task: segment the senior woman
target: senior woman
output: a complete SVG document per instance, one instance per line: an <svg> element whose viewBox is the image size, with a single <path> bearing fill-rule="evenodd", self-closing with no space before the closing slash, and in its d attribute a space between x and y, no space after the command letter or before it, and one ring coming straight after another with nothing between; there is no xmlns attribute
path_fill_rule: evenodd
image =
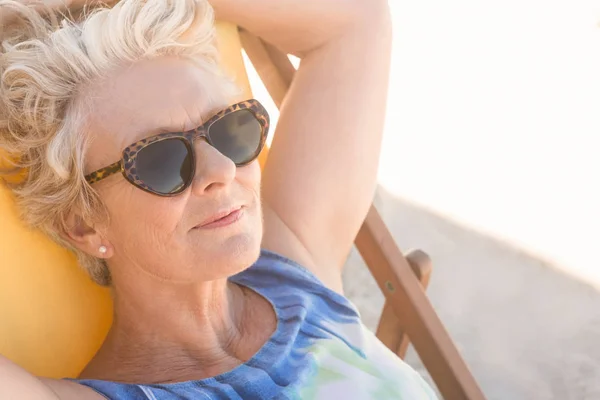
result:
<svg viewBox="0 0 600 400"><path fill-rule="evenodd" d="M77 379L52 380L34 377L5 359L0 359L0 399L333 399L433 399L433 392L416 373L390 352L362 325L355 307L342 295L341 269L372 199L383 125L390 50L390 24L386 0L211 0L124 0L111 9L97 9L79 22L56 23L51 13L11 0L1 0L0 11L12 17L2 34L0 110L0 145L12 155L18 167L28 167L28 179L12 187L26 220L75 252L94 281L110 287L114 300L114 321L105 342ZM219 70L214 45L213 8L218 19L230 20L303 59L283 107L264 177L256 160L264 145L269 129L269 116L256 99L234 103L231 81Z"/></svg>

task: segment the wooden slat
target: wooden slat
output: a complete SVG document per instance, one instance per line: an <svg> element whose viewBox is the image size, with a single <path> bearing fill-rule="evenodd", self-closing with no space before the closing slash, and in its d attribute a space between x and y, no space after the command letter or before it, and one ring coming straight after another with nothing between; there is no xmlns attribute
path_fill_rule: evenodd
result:
<svg viewBox="0 0 600 400"><path fill-rule="evenodd" d="M465 399L474 400L484 399L483 394L471 374L424 292L408 263L398 248L376 209L372 206L357 236L355 243L361 255L369 267L380 288L399 319L406 334L410 337L414 347L444 398L455 400Z"/></svg>
<svg viewBox="0 0 600 400"><path fill-rule="evenodd" d="M370 269L385 297L407 335L411 338L415 348L444 398L451 400L479 400L485 398L436 314L411 268L398 248L374 206L372 205L355 241L356 246ZM245 31L241 31L242 43L248 56L277 106L281 105L293 78L290 72L293 67L285 55L277 55L277 50Z"/></svg>
<svg viewBox="0 0 600 400"><path fill-rule="evenodd" d="M377 338L387 347L393 352L397 354L404 340L408 338L407 334L403 330L403 326L390 302L386 300L383 308L377 328L376 333ZM404 355L398 355L403 359Z"/></svg>
<svg viewBox="0 0 600 400"><path fill-rule="evenodd" d="M432 262L428 254L421 250L413 250L408 253L405 257L408 262L411 269L419 281L419 282L424 290L428 287L432 272Z"/></svg>
<svg viewBox="0 0 600 400"><path fill-rule="evenodd" d="M383 309L377 329L376 334L379 339L392 351L397 354L400 358L404 359L407 350L410 343L410 338L406 333L402 323L397 316L390 302L386 300ZM420 250L416 250L407 254L406 258L414 274L424 290L427 288L432 271L432 267L431 260L427 254Z"/></svg>
<svg viewBox="0 0 600 400"><path fill-rule="evenodd" d="M240 36L243 47L275 104L279 108L281 108L282 103L293 78L293 71L290 74L289 67L293 70L295 69L283 53L278 56L274 56L275 50L271 47L267 47L262 40L246 31L240 28ZM277 60L277 65L284 65L280 57L285 57L289 64L288 68L281 67L287 73L281 73L273 60L273 56Z"/></svg>

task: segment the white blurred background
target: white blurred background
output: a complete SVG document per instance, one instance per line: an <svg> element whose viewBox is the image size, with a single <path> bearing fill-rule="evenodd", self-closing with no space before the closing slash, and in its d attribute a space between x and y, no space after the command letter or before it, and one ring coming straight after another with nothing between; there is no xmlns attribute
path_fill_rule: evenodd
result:
<svg viewBox="0 0 600 400"><path fill-rule="evenodd" d="M394 56L387 129L381 167L381 184L391 192L523 248L529 253L545 258L557 267L600 287L600 130L600 1L576 0L492 0L414 1L390 0L395 22Z"/></svg>

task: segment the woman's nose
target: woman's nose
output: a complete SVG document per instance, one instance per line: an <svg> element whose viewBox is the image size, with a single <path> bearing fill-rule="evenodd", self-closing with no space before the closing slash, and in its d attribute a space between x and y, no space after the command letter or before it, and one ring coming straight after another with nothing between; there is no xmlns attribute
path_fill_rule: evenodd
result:
<svg viewBox="0 0 600 400"><path fill-rule="evenodd" d="M210 191L216 190L227 186L235 179L236 169L236 165L232 160L225 156L204 140L197 140L195 144L196 160L196 172L192 185L192 189L197 195L205 194Z"/></svg>

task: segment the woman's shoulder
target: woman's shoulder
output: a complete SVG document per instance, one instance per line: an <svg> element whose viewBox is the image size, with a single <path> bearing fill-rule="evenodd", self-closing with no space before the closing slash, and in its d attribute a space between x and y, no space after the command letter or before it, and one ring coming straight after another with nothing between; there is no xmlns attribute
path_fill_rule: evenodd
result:
<svg viewBox="0 0 600 400"><path fill-rule="evenodd" d="M345 296L331 289L318 277L311 271L296 261L270 250L262 249L258 260L248 269L230 278L234 282L252 289L270 301L276 310L291 307L302 307L310 315L316 313L324 317L328 316L335 320L341 318L345 320L349 319L358 321L360 317L357 309Z"/></svg>
<svg viewBox="0 0 600 400"><path fill-rule="evenodd" d="M242 284L248 283L251 287L255 286L259 289L276 290L284 287L289 289L294 288L303 289L312 292L326 293L331 296L336 298L336 300L345 299L344 296L328 287L325 282L310 269L305 266L298 261L271 250L262 248L259 257L251 267L232 277L231 279Z"/></svg>
<svg viewBox="0 0 600 400"><path fill-rule="evenodd" d="M48 399L57 400L57 399L64 400L106 400L106 397L100 394L94 390L88 387L69 380L62 380L45 378L41 378L40 381L53 392L54 396Z"/></svg>

